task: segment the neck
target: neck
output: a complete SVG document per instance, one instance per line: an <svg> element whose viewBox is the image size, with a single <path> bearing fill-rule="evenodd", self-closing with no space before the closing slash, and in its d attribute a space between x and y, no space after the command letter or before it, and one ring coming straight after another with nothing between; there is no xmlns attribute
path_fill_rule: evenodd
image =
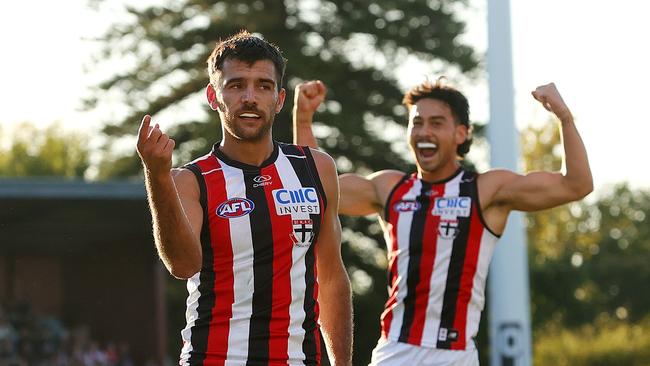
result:
<svg viewBox="0 0 650 366"><path fill-rule="evenodd" d="M224 134L224 138L218 148L229 158L236 161L250 165L259 166L271 156L274 148L272 139L270 135L257 141L251 141L239 140L227 134Z"/></svg>
<svg viewBox="0 0 650 366"><path fill-rule="evenodd" d="M453 159L450 163L431 171L426 171L418 166L418 177L422 180L429 182L435 182L443 180L448 178L457 171L460 166L459 161Z"/></svg>

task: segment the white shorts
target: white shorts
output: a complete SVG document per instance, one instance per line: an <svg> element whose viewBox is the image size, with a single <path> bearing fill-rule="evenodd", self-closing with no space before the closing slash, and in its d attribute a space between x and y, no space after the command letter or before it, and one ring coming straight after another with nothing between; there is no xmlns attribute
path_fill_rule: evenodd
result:
<svg viewBox="0 0 650 366"><path fill-rule="evenodd" d="M401 366L406 365L413 366L417 365L432 366L479 366L478 352L475 348L468 350L445 350L413 345L406 343L380 338L377 346L373 351L370 366Z"/></svg>

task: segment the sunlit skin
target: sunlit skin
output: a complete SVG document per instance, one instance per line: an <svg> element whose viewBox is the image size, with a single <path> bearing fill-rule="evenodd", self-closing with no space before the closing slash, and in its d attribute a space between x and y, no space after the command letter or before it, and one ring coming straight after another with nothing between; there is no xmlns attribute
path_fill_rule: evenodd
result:
<svg viewBox="0 0 650 366"><path fill-rule="evenodd" d="M408 142L417 163L418 172L421 179L432 182L444 179L450 176L458 169L459 165L456 152L457 146L463 143L467 137L468 132L467 127L457 122L449 106L444 102L436 99L424 98L416 102L409 110Z"/></svg>
<svg viewBox="0 0 650 366"><path fill-rule="evenodd" d="M223 128L223 140L220 148L228 155L227 146L231 144L247 145L263 143L272 149L271 130L275 116L282 108L286 94L284 89L278 90L274 64L269 60L263 60L257 61L252 64L236 59L227 59L223 64L221 72L217 79L216 91L211 84L207 86L208 101L212 109L217 110L220 116Z"/></svg>

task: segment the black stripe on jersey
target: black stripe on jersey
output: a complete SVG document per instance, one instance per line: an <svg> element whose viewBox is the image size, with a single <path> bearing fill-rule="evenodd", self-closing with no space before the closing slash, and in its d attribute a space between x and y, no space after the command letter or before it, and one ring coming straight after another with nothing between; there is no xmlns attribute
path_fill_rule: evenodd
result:
<svg viewBox="0 0 650 366"><path fill-rule="evenodd" d="M312 243L305 256L305 260L306 274L305 279L306 287L303 308L305 312L305 319L301 327L305 330L305 337L302 344L302 349L305 357L304 365L318 365L316 340L314 333L317 327L317 323L315 310L316 302L314 295L315 278L313 270L315 265L315 256L314 252L320 230L321 219L322 211L320 215L311 213L310 218L313 222L314 238ZM287 156L300 182L303 187L315 187L313 177L309 174L306 159ZM281 145L282 150L285 154L303 156L303 154L295 145Z"/></svg>
<svg viewBox="0 0 650 366"><path fill-rule="evenodd" d="M421 206L418 210L414 212L411 225L411 229L409 237L409 257L407 279L407 293L404 301L404 312L402 325L399 338L400 342L408 342L409 335L414 318L415 309L416 291L417 284L420 280L420 271L422 255L422 248L424 235L425 223L430 207L430 199L424 194L432 189L432 184L422 181L422 187L417 199Z"/></svg>
<svg viewBox="0 0 650 366"><path fill-rule="evenodd" d="M327 199L325 191L323 187L319 176L317 167L314 160L313 156L309 147L306 146L302 147L304 154L307 158L307 165L309 169L310 174L316 185L316 187L320 194L323 200L323 209L327 208Z"/></svg>
<svg viewBox="0 0 650 366"><path fill-rule="evenodd" d="M200 169L197 164L189 164L184 167L193 172L196 177L200 191L200 203L203 210L203 220L200 238L202 249L202 266L200 274L200 283L198 289L200 295L197 308L198 317L194 325L191 329L191 339L192 349L188 361L189 365L202 365L206 356L208 337L212 312L215 302L215 297L213 291L215 278L215 274L213 270L213 263L214 257L211 243L206 184Z"/></svg>
<svg viewBox="0 0 650 366"><path fill-rule="evenodd" d="M392 189L387 197L386 201L384 204L384 209L383 211L384 219L387 223L389 221L390 209L390 203L396 190L411 176L408 174L404 174L404 175Z"/></svg>
<svg viewBox="0 0 650 366"><path fill-rule="evenodd" d="M269 354L270 322L272 314L273 264L274 249L273 244L272 228L270 212L264 189L253 188L254 178L260 174L260 170L243 170L246 190L246 197L254 202L255 207L250 214L251 232L253 251L253 266L254 284L252 304L252 310L249 329L248 357L247 366L257 365L268 362Z"/></svg>
<svg viewBox="0 0 650 366"><path fill-rule="evenodd" d="M472 211L467 217L458 217L458 235L454 240L447 276L441 314L440 327L449 330L453 329L454 322L458 297L468 241ZM459 185L459 196L470 196L473 201L476 199L472 189L473 182L464 182L462 179ZM436 347L440 349L450 349L452 340L448 338L445 342L438 339ZM461 179L465 178L466 172Z"/></svg>

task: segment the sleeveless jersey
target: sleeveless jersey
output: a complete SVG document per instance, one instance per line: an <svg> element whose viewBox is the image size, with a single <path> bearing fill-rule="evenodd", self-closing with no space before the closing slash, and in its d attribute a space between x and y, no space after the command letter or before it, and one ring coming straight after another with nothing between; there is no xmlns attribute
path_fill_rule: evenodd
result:
<svg viewBox="0 0 650 366"><path fill-rule="evenodd" d="M429 183L417 178L417 174L407 175L394 187L387 200L384 213L384 234L388 246L389 266L389 296L381 319L382 337L396 341L441 349L466 350L475 347L472 339L476 336L485 298L484 292L488 268L498 236L491 232L485 224L480 209L475 173L460 169L444 181Z"/></svg>
<svg viewBox="0 0 650 366"><path fill-rule="evenodd" d="M212 152L184 166L195 174L199 184L203 218L201 240L203 259L201 271L187 281L188 294L186 315L187 325L181 332L183 343L180 360L180 365L296 365L320 365L320 338L318 320L319 310L317 300L318 292L315 248L326 204L325 195L309 148L275 143L272 155L259 168L229 159L215 145Z"/></svg>

